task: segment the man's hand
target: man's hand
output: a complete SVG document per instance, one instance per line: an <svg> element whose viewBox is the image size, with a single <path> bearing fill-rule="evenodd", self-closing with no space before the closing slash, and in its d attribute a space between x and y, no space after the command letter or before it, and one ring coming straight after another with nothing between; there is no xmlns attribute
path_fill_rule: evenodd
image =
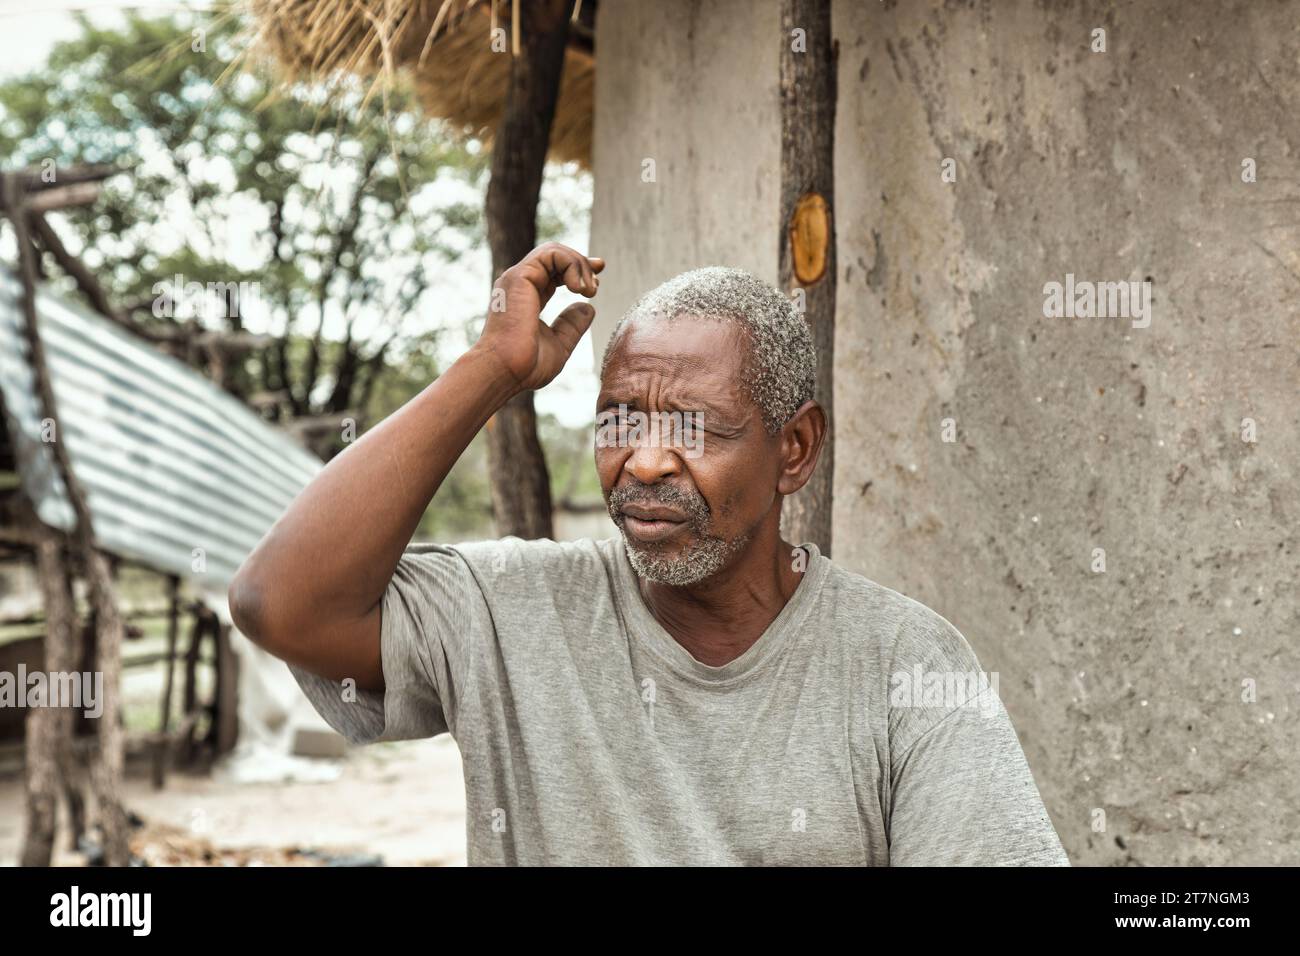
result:
<svg viewBox="0 0 1300 956"><path fill-rule="evenodd" d="M492 303L484 329L474 348L492 356L522 391L541 388L557 376L596 315L589 303L575 303L564 310L550 327L540 320L540 314L560 284L579 295L594 296L600 284L596 276L606 266L602 258L585 256L566 246L552 242L537 247L518 263L504 272L494 284Z"/></svg>

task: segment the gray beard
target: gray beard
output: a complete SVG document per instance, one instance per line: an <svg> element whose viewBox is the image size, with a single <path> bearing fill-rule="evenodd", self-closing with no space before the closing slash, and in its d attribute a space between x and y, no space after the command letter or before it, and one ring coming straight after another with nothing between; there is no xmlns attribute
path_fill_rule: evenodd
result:
<svg viewBox="0 0 1300 956"><path fill-rule="evenodd" d="M730 541L710 533L711 517L706 503L698 493L691 493L669 486L644 486L620 489L612 493L606 501L610 516L623 536L630 565L638 576L657 583L678 587L693 585L710 577L723 568L731 557L745 548L751 539L752 529ZM644 549L628 538L620 508L633 501L647 501L675 505L685 512L694 541L675 557L660 554L656 544Z"/></svg>
<svg viewBox="0 0 1300 956"><path fill-rule="evenodd" d="M747 546L751 536L748 532L731 541L712 536L698 537L693 544L675 556L660 555L652 551L639 549L623 532L629 562L638 576L657 583L677 587L694 585L714 575L724 567L729 559Z"/></svg>

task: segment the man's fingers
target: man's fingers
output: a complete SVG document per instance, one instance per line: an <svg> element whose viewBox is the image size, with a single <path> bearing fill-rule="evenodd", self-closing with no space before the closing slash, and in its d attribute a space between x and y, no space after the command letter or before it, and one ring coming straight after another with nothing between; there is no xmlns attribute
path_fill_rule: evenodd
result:
<svg viewBox="0 0 1300 956"><path fill-rule="evenodd" d="M565 247L561 247L562 253L557 254L557 258L566 262L564 273L565 285L574 293L590 297L595 294L598 286L593 272L587 258Z"/></svg>
<svg viewBox="0 0 1300 956"><path fill-rule="evenodd" d="M533 251L528 258L534 259L544 270L548 284L563 284L576 294L591 296L596 293L599 285L594 275L604 268L604 260L591 260L569 247L558 243L546 243Z"/></svg>
<svg viewBox="0 0 1300 956"><path fill-rule="evenodd" d="M583 268L584 260L575 255L569 258L564 267L563 275L564 283L569 290L580 295L588 294L589 290Z"/></svg>
<svg viewBox="0 0 1300 956"><path fill-rule="evenodd" d="M553 334L564 348L567 354L572 354L583 334L587 331L595 317L595 310L589 303L574 303L563 310L550 327Z"/></svg>

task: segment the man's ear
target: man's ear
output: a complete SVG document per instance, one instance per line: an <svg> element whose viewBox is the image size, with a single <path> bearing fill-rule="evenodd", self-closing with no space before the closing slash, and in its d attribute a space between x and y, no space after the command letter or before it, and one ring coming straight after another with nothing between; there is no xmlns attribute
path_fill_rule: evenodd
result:
<svg viewBox="0 0 1300 956"><path fill-rule="evenodd" d="M827 432L827 421L824 409L816 402L808 399L782 428L781 439L782 469L780 473L777 490L782 495L792 495L806 484L816 467Z"/></svg>

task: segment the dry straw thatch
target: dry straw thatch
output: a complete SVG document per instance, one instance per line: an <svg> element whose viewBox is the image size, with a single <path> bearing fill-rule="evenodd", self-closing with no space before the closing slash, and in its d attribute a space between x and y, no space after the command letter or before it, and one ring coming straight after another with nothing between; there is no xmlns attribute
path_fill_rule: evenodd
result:
<svg viewBox="0 0 1300 956"><path fill-rule="evenodd" d="M271 55L291 81L331 82L346 74L373 80L379 85L391 82L401 73L409 74L426 112L489 142L504 103L512 53L492 50L492 27L499 26L517 42L517 3L530 0L245 0L254 24L256 48ZM589 44L569 43L549 148L552 159L590 164L595 63Z"/></svg>

